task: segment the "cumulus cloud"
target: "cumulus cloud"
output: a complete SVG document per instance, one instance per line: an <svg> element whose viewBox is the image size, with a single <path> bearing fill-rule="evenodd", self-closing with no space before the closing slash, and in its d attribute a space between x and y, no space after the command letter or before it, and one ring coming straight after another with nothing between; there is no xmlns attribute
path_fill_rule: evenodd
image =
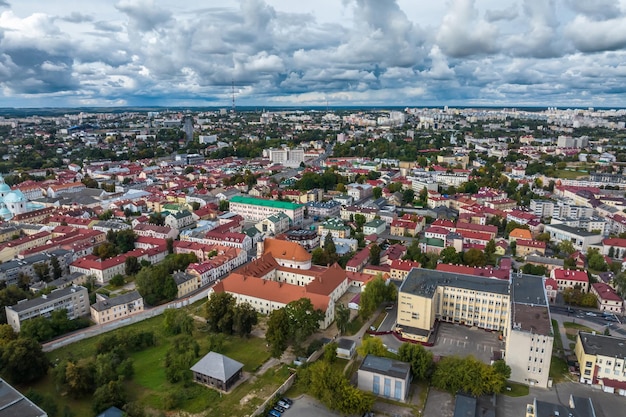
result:
<svg viewBox="0 0 626 417"><path fill-rule="evenodd" d="M117 9L127 15L130 20L132 25L140 31L145 32L160 28L170 20L172 16L171 12L161 8L152 0L123 0L114 5Z"/></svg>
<svg viewBox="0 0 626 417"><path fill-rule="evenodd" d="M474 0L455 0L449 3L449 11L444 17L436 38L437 43L442 50L447 54L453 57L464 57L483 54L495 53L498 48L496 43L499 33L498 28L486 20L480 18Z"/></svg>
<svg viewBox="0 0 626 417"><path fill-rule="evenodd" d="M592 1L586 0L566 0L566 4L574 11L587 17L594 20L605 20L615 18L622 15L620 8L619 0L596 0Z"/></svg>
<svg viewBox="0 0 626 417"><path fill-rule="evenodd" d="M239 103L302 103L401 104L441 104L528 104L534 101L552 105L583 100L621 103L626 77L626 35L622 29L626 22L616 1L602 0L589 7L587 2L572 0L502 0L494 10L475 0L451 0L447 3L417 4L403 0L348 0L307 4L304 8L295 8L284 0L245 0L197 8L189 2L176 10L161 0L120 0L113 4L97 1L98 9L69 10L60 6L51 15L42 9L19 15L11 9L0 11L0 101L14 106L15 97L69 104L94 103L113 104L228 103L233 80Z"/></svg>
<svg viewBox="0 0 626 417"><path fill-rule="evenodd" d="M578 15L567 27L565 32L568 39L572 41L577 50L584 52L597 52L601 51L622 49L626 47L626 17L621 17L613 19L601 21L592 20L584 15Z"/></svg>

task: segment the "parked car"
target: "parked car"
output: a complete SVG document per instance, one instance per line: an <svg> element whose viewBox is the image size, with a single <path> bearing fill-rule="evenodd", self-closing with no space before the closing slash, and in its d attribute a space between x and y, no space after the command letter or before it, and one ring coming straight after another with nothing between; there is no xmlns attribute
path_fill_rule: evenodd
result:
<svg viewBox="0 0 626 417"><path fill-rule="evenodd" d="M287 410L285 408L280 406L281 405L277 405L273 407L275 408L274 409L281 413L283 413Z"/></svg>
<svg viewBox="0 0 626 417"><path fill-rule="evenodd" d="M278 411L274 409L272 409L271 411L270 409L268 416L275 417L281 417L281 413Z"/></svg>
<svg viewBox="0 0 626 417"><path fill-rule="evenodd" d="M280 399L282 401L290 405L290 406L293 405L293 401L290 399L286 397L284 397Z"/></svg>
<svg viewBox="0 0 626 417"><path fill-rule="evenodd" d="M281 400L279 400L277 404L282 407L286 409L289 409L290 407L291 406L287 403Z"/></svg>

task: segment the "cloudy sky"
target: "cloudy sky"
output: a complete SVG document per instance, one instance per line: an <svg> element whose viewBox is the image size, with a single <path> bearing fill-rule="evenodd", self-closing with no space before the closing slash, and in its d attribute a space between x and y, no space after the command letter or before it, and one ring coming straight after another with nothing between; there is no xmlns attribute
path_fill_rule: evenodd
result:
<svg viewBox="0 0 626 417"><path fill-rule="evenodd" d="M55 107L144 105L177 106L230 106L232 82L235 86L237 104L262 106L307 105L455 105L626 106L626 0L210 0L202 1L158 0L0 0L0 107Z"/></svg>

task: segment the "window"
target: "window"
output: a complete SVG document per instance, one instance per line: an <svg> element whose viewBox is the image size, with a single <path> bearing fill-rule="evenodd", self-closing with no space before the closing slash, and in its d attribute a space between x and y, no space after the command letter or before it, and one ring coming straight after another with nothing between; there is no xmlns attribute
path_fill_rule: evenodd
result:
<svg viewBox="0 0 626 417"><path fill-rule="evenodd" d="M374 375L373 378L373 393L378 395L380 392L380 377L376 375Z"/></svg>

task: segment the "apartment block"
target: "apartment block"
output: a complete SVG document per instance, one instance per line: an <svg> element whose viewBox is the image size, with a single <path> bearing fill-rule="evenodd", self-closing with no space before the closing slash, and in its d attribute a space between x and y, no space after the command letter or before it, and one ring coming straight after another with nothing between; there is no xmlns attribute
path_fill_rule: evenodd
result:
<svg viewBox="0 0 626 417"><path fill-rule="evenodd" d="M601 387L605 392L618 394L626 397L626 347L626 339L621 338L590 333L581 331L578 335L574 352L577 358L581 370L580 382Z"/></svg>
<svg viewBox="0 0 626 417"><path fill-rule="evenodd" d="M60 289L53 290L52 292L30 300L23 300L12 306L5 307L7 322L17 332L19 333L22 323L26 320L38 317L49 317L53 311L57 311L63 309L67 310L67 315L69 319L74 319L81 316L85 316L89 314L89 300L87 288L81 286L73 285L72 286Z"/></svg>

